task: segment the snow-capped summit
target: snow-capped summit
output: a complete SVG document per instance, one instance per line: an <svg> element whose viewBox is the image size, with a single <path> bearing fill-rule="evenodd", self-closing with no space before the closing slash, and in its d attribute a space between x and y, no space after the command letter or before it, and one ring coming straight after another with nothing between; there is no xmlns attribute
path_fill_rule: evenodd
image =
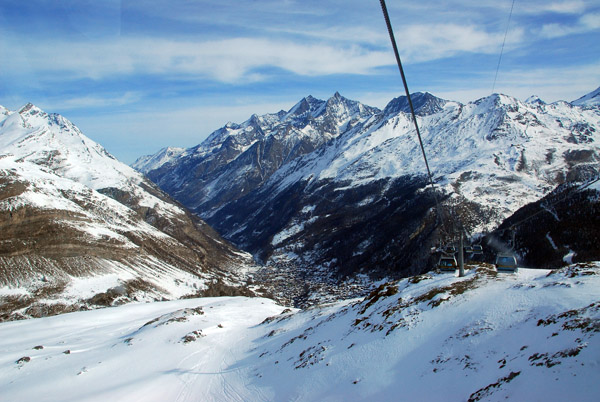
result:
<svg viewBox="0 0 600 402"><path fill-rule="evenodd" d="M571 102L571 104L578 106L584 106L589 107L596 106L600 106L600 87L595 90Z"/></svg>
<svg viewBox="0 0 600 402"><path fill-rule="evenodd" d="M185 148L171 147L165 147L158 151L156 154L143 156L137 159L131 166L135 169L143 173L146 173L151 170L157 169L166 164L170 162L185 152Z"/></svg>
<svg viewBox="0 0 600 402"><path fill-rule="evenodd" d="M33 118L36 117L40 119L44 119L48 117L48 114L33 104L32 103L28 103L22 107L18 112L24 119L28 119L28 120Z"/></svg>
<svg viewBox="0 0 600 402"><path fill-rule="evenodd" d="M292 107L285 115L284 120L305 115L309 115L315 117L321 114L323 110L325 105L324 101L315 98L311 95L307 95L309 96L305 97Z"/></svg>
<svg viewBox="0 0 600 402"><path fill-rule="evenodd" d="M101 146L82 134L74 124L65 118L57 114L48 114L29 102L17 112L12 112L1 122L3 129L0 135L0 148L3 153L11 155L17 159L29 161L45 166L61 176L84 184L94 189L98 189L110 187L124 187L130 182L140 182L144 179L133 169L118 161Z"/></svg>
<svg viewBox="0 0 600 402"><path fill-rule="evenodd" d="M324 113L334 119L336 130L344 131L348 123L362 119L368 119L380 111L378 109L365 105L360 102L343 97L338 91L332 97L327 100Z"/></svg>
<svg viewBox="0 0 600 402"><path fill-rule="evenodd" d="M542 105L546 103L536 95L532 95L525 100L525 103L530 104L540 104Z"/></svg>

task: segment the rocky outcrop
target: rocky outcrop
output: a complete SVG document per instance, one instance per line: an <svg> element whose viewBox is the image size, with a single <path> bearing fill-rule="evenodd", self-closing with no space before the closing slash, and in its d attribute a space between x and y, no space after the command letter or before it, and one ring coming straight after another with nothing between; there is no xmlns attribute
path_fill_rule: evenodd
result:
<svg viewBox="0 0 600 402"><path fill-rule="evenodd" d="M569 183L560 186L539 201L526 205L505 221L492 233L485 240L492 252L510 251L516 254L521 265L527 267L546 268L555 269L571 263L595 261L600 260L600 188L598 184L600 179L596 178L584 183Z"/></svg>

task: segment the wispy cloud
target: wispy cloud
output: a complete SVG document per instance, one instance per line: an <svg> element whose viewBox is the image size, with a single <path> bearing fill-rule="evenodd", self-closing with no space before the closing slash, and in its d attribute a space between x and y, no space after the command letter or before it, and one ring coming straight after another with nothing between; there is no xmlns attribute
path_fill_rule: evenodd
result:
<svg viewBox="0 0 600 402"><path fill-rule="evenodd" d="M236 38L198 42L171 39L133 38L120 37L115 39L85 42L67 41L56 42L32 41L27 44L26 50L6 59L0 66L0 72L7 76L23 70L23 66L36 70L38 74L48 73L67 78L85 78L98 79L121 75L146 74L160 74L175 78L179 75L205 77L226 83L249 82L266 79L261 70L272 68L284 70L302 76L312 76L338 74L374 74L377 68L394 64L393 56L388 47L368 47L350 43L301 41L261 38ZM429 61L452 56L462 52L495 53L502 40L502 33L486 31L476 25L439 24L435 25L415 25L403 27L397 33L400 49L408 61L417 62ZM517 28L512 30L506 45L516 45L522 40L523 30ZM346 28L332 28L325 30L327 37L341 38L347 35ZM374 33L368 41L381 42L382 36Z"/></svg>
<svg viewBox="0 0 600 402"><path fill-rule="evenodd" d="M21 70L21 64L37 70L38 74L47 73L67 75L72 78L86 78L99 79L117 75L140 74L165 74L174 78L179 74L208 77L222 82L231 83L258 79L257 70L264 68L279 68L296 74L309 76L333 74L366 74L381 66L388 65L393 61L388 51L379 51L353 45L338 47L326 44L309 44L258 38L241 38L199 42L179 41L163 39L140 38L100 42L76 42L48 43L37 41L28 44L27 51L5 60L0 67L5 77Z"/></svg>
<svg viewBox="0 0 600 402"><path fill-rule="evenodd" d="M452 56L465 52L488 54L497 53L502 42L504 33L500 32L490 33L474 25L441 24L433 25L415 25L402 28L397 36L401 39L399 46L404 50L410 61L429 61ZM510 47L516 45L522 41L524 30L520 28L513 28L507 39L506 45Z"/></svg>
<svg viewBox="0 0 600 402"><path fill-rule="evenodd" d="M540 32L541 36L548 39L566 36L576 34L581 34L600 29L600 13L591 13L583 16L574 24L569 25L558 23L544 24Z"/></svg>
<svg viewBox="0 0 600 402"><path fill-rule="evenodd" d="M578 14L584 12L586 8L585 2L580 0L572 0L574 1L551 2L542 5L537 9L540 11L547 11L564 14Z"/></svg>
<svg viewBox="0 0 600 402"><path fill-rule="evenodd" d="M128 91L124 93L114 96L115 95L99 96L94 96L90 95L81 97L79 96L69 98L67 97L62 97L57 100L51 101L54 109L61 110L70 110L90 108L117 107L131 104L143 99L143 93Z"/></svg>
<svg viewBox="0 0 600 402"><path fill-rule="evenodd" d="M524 100L532 95L536 95L548 103L560 100L572 101L586 94L600 85L600 61L592 64L563 67L554 67L550 66L530 69L518 68L507 69L502 72L496 86L496 91ZM440 88L436 95L451 99L467 102L490 94L489 81L482 79L474 79L469 82L463 82L461 88L452 83L446 88Z"/></svg>

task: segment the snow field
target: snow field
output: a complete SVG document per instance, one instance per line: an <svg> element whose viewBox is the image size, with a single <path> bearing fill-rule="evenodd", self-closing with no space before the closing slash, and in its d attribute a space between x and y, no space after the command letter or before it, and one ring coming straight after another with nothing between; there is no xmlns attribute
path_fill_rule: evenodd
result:
<svg viewBox="0 0 600 402"><path fill-rule="evenodd" d="M459 400L564 400L595 401L600 391L600 346L596 338L600 328L600 302L597 291L600 281L600 263L584 265L576 264L559 271L520 269L517 274L499 274L485 265L469 271L463 279L451 274L431 273L382 285L364 299L333 303L300 311L285 310L268 299L237 297L211 298L131 305L0 324L0 388L5 400L51 400L238 401L293 400L302 401L419 400L436 401ZM31 361L17 363L25 355Z"/></svg>
<svg viewBox="0 0 600 402"><path fill-rule="evenodd" d="M229 391L234 399L237 392L244 394L242 370L232 370L228 367L248 349L247 333L267 316L280 313L283 308L266 299L232 298L208 298L170 302L127 305L115 308L2 324L1 387L4 400L61 400L65 401L100 400L197 400L198 395L204 395L209 400L229 400L223 394L223 382L231 382ZM196 331L201 334L196 341L184 342L185 336ZM32 357L29 363L15 364L23 353ZM31 349L39 344L44 346L41 350ZM243 395L236 400L249 400Z"/></svg>

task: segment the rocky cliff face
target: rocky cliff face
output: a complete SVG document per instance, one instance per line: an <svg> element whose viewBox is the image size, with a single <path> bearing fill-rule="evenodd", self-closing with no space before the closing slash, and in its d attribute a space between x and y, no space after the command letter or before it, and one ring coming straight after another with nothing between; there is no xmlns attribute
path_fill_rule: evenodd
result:
<svg viewBox="0 0 600 402"><path fill-rule="evenodd" d="M216 281L240 287L244 282L239 269L253 265L250 256L238 251L201 220L188 212L140 174L115 159L100 146L86 137L69 121L58 115L47 114L29 103L17 113L3 109L0 125L0 294L3 318L13 315L32 316L98 305L108 305L135 300L173 298L199 293L209 288ZM93 286L82 285L86 279L98 284ZM77 286L88 287L79 293Z"/></svg>

